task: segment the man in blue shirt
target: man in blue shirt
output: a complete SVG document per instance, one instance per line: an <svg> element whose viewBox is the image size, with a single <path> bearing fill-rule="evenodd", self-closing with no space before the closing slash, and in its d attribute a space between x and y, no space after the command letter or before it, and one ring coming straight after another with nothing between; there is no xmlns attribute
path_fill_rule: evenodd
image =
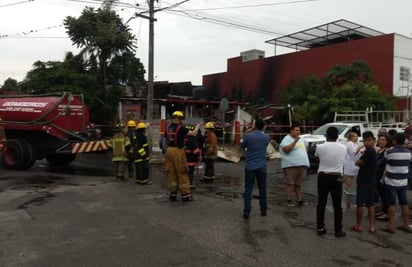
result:
<svg viewBox="0 0 412 267"><path fill-rule="evenodd" d="M266 194L266 177L267 179L266 155L267 147L269 143L269 136L263 132L264 122L261 118L255 121L255 130L245 135L241 144L241 147L246 150L245 178L244 201L244 206L243 215L244 219L248 219L251 209L251 201L255 177L257 181L259 192L259 200L261 215L266 216L267 209Z"/></svg>

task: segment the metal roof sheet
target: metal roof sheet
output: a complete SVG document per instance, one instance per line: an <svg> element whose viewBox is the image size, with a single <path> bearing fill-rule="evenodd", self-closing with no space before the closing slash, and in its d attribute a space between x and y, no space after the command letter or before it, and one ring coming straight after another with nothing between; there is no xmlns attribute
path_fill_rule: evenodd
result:
<svg viewBox="0 0 412 267"><path fill-rule="evenodd" d="M306 50L311 48L329 45L349 41L383 35L384 33L378 31L343 19L335 21L291 34L286 35L266 41L264 42L277 46L281 46L291 48L298 50Z"/></svg>

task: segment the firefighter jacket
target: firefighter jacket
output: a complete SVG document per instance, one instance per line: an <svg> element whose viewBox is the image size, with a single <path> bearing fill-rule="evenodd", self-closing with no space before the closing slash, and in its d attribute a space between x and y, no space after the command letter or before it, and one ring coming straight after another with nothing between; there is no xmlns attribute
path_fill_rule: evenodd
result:
<svg viewBox="0 0 412 267"><path fill-rule="evenodd" d="M133 149L134 149L136 145L135 146L136 140L136 130L130 129L128 129L127 133L130 143L130 148L128 152L129 159L134 159L134 153Z"/></svg>
<svg viewBox="0 0 412 267"><path fill-rule="evenodd" d="M150 158L150 153L149 144L146 136L143 132L138 130L135 136L136 138L133 151L134 151L134 161L135 163L139 162L148 161Z"/></svg>
<svg viewBox="0 0 412 267"><path fill-rule="evenodd" d="M187 164L189 166L194 166L198 165L199 162L201 162L201 158L202 158L201 154L201 150L198 145L198 140L197 136L188 136L185 143L185 149Z"/></svg>
<svg viewBox="0 0 412 267"><path fill-rule="evenodd" d="M205 133L205 137L204 146L205 146L204 151L204 157L207 158L211 158L215 159L217 158L218 148L217 138L215 133L211 130L207 130Z"/></svg>
<svg viewBox="0 0 412 267"><path fill-rule="evenodd" d="M189 131L189 129L183 125L179 123L171 123L167 129L165 133L166 143L167 147L171 147L184 148L185 138L187 134Z"/></svg>
<svg viewBox="0 0 412 267"><path fill-rule="evenodd" d="M110 144L111 147L113 152L112 156L112 160L113 162L122 161L128 161L128 152L130 148L130 141L128 137L123 131L120 131L115 133L115 134L112 138Z"/></svg>

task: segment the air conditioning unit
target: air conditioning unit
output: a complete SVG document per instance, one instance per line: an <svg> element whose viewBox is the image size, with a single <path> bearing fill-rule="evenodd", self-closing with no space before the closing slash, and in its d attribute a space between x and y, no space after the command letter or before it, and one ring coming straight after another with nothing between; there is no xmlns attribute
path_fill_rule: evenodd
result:
<svg viewBox="0 0 412 267"><path fill-rule="evenodd" d="M254 60L261 59L265 57L265 52L261 50L253 49L251 50L245 51L240 53L240 55L242 58L242 62L245 62Z"/></svg>

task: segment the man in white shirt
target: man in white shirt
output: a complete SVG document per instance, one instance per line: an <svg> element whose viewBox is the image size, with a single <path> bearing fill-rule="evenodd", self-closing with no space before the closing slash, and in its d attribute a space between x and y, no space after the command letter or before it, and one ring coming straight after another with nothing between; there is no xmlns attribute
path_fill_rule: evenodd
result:
<svg viewBox="0 0 412 267"><path fill-rule="evenodd" d="M335 237L340 238L346 235L342 228L342 219L343 215L341 203L342 199L342 180L341 180L343 169L343 164L345 160L346 151L346 147L342 144L336 142L338 136L338 132L337 128L332 126L327 129L326 134L326 142L317 146L316 149L315 155L319 157L318 180L317 226L317 234L320 236L326 234L327 231L324 224L325 210L329 192L331 195L334 212L334 223Z"/></svg>

